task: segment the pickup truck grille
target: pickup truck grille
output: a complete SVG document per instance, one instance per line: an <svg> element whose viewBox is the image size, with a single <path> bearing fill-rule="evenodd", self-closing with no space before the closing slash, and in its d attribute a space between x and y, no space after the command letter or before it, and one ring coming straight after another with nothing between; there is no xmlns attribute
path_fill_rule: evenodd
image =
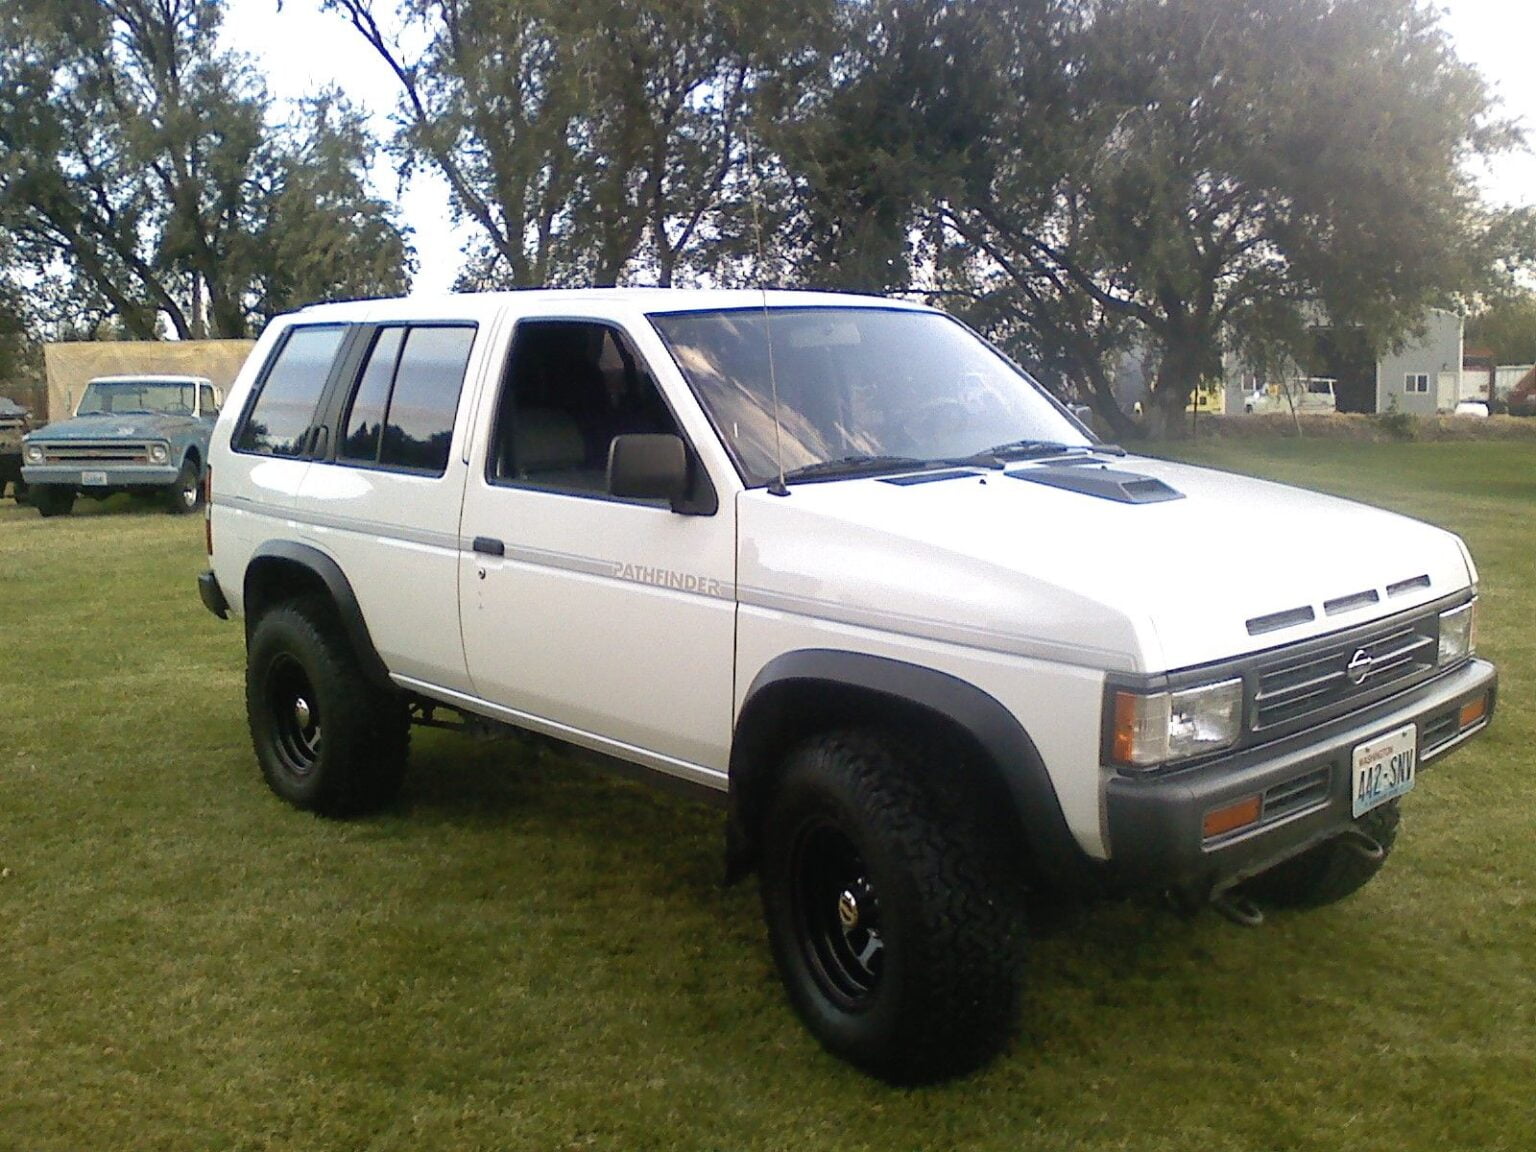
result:
<svg viewBox="0 0 1536 1152"><path fill-rule="evenodd" d="M45 443L44 448L44 464L95 466L140 465L149 463L149 444L144 442L102 441L71 441L67 442Z"/></svg>
<svg viewBox="0 0 1536 1152"><path fill-rule="evenodd" d="M1297 721L1317 713L1334 710L1359 696L1379 695L1382 689L1399 682L1409 682L1435 669L1439 643L1439 615L1434 611L1386 622L1376 629L1353 633L1348 639L1317 647L1309 645L1303 653L1281 651L1259 667L1254 705L1253 730L1260 731Z"/></svg>

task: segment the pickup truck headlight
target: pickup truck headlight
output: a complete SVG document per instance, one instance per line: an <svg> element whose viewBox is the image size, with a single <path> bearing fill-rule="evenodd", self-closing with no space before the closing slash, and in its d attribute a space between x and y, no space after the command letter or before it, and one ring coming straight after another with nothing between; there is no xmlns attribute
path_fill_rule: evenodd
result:
<svg viewBox="0 0 1536 1152"><path fill-rule="evenodd" d="M168 459L169 452L166 444L155 443L149 446L149 457L152 463L164 464Z"/></svg>
<svg viewBox="0 0 1536 1152"><path fill-rule="evenodd" d="M1476 599L1460 607L1441 613L1439 620L1439 645L1437 663L1442 667L1469 657L1476 648Z"/></svg>
<svg viewBox="0 0 1536 1152"><path fill-rule="evenodd" d="M30 464L43 463L45 452L42 444L29 444L24 447L24 454L26 462Z"/></svg>
<svg viewBox="0 0 1536 1152"><path fill-rule="evenodd" d="M1236 742L1242 731L1244 693L1242 680L1235 679L1178 691L1145 694L1122 690L1113 693L1112 762L1123 766L1144 768L1220 750Z"/></svg>

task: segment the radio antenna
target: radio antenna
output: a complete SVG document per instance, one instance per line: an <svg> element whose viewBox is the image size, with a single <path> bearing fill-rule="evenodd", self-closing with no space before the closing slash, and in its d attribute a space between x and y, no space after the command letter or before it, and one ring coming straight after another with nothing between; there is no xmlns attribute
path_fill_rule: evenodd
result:
<svg viewBox="0 0 1536 1152"><path fill-rule="evenodd" d="M759 205L761 189L761 174L756 162L753 137L750 125L743 125L743 131L751 173L750 196L756 251L756 274L760 296L769 371L770 394L774 427L774 446L777 475L775 481L768 486L769 493L776 496L788 496L789 492L786 484L782 448L782 437L771 319L764 279L765 257Z"/></svg>

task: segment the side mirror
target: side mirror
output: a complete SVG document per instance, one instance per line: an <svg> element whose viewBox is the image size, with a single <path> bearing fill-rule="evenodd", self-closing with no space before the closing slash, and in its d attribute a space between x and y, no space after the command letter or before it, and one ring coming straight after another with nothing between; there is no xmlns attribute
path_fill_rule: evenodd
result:
<svg viewBox="0 0 1536 1152"><path fill-rule="evenodd" d="M608 493L616 497L642 499L665 499L676 509L688 496L688 462L684 442L676 435L647 433L615 435L610 444L607 472Z"/></svg>

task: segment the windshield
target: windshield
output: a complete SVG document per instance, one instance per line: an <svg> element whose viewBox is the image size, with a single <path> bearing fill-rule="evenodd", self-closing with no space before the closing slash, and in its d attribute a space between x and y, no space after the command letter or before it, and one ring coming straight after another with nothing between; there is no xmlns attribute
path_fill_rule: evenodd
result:
<svg viewBox="0 0 1536 1152"><path fill-rule="evenodd" d="M97 381L89 382L75 415L142 413L160 413L191 416L195 410L195 384L164 381Z"/></svg>
<svg viewBox="0 0 1536 1152"><path fill-rule="evenodd" d="M913 463L952 462L1022 446L1087 447L1091 442L1035 382L959 323L938 313L872 308L777 308L652 315L651 319L750 486L766 485L779 474L769 365L771 352L780 428L778 437L785 474L829 476Z"/></svg>

